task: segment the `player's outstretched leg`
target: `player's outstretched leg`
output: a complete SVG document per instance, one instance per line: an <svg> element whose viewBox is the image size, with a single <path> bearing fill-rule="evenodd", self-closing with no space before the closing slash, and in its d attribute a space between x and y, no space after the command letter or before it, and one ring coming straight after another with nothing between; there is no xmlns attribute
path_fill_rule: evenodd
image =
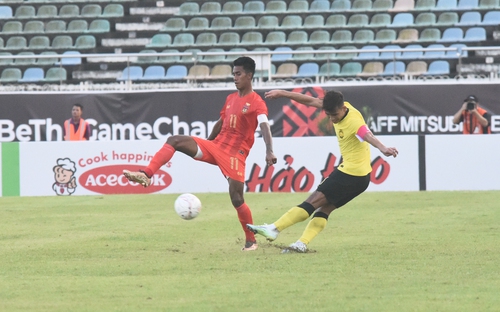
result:
<svg viewBox="0 0 500 312"><path fill-rule="evenodd" d="M282 250L282 253L306 253L307 251L307 246L306 244L299 240L294 243L293 243L288 247Z"/></svg>
<svg viewBox="0 0 500 312"><path fill-rule="evenodd" d="M273 241L278 237L279 233L278 229L272 224L268 225L268 224L261 225L257 225L247 224L247 228L251 231L256 234L259 234L263 236L269 241Z"/></svg>
<svg viewBox="0 0 500 312"><path fill-rule="evenodd" d="M140 184L144 187L146 187L150 185L151 184L151 180L145 173L140 171L136 172L132 172L128 170L123 170L123 173L126 178L130 181L132 181Z"/></svg>

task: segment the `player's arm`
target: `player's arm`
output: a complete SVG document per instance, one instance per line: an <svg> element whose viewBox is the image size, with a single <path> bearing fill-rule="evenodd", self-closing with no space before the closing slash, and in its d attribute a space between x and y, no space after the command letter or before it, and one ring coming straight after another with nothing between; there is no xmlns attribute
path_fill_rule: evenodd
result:
<svg viewBox="0 0 500 312"><path fill-rule="evenodd" d="M373 134L368 128L365 124L358 129L357 136L370 144L381 151L385 156L391 156L396 157L398 154L398 150L394 147L387 147L379 140Z"/></svg>
<svg viewBox="0 0 500 312"><path fill-rule="evenodd" d="M266 147L266 164L270 166L271 165L275 164L277 162L277 158L274 154L273 149L272 136L270 127L267 116L264 114L262 114L258 116L258 120L261 131Z"/></svg>
<svg viewBox="0 0 500 312"><path fill-rule="evenodd" d="M321 99L315 98L304 94L293 92L282 90L272 90L265 93L265 97L270 99L274 99L282 97L285 97L307 106L311 106L319 108L323 108L323 100Z"/></svg>
<svg viewBox="0 0 500 312"><path fill-rule="evenodd" d="M214 140L220 132L222 127L222 119L220 118L216 123L213 128L211 133L207 139L208 140Z"/></svg>

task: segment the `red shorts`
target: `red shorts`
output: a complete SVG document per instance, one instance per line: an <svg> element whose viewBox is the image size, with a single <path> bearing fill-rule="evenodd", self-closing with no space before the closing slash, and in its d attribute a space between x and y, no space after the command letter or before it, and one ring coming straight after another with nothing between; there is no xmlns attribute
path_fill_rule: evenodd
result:
<svg viewBox="0 0 500 312"><path fill-rule="evenodd" d="M239 157L236 155L232 156L221 150L219 146L212 141L203 139L197 137L193 137L203 154L203 157L197 160L209 163L218 166L226 178L230 178L237 181L245 183L245 163L246 159L243 155Z"/></svg>

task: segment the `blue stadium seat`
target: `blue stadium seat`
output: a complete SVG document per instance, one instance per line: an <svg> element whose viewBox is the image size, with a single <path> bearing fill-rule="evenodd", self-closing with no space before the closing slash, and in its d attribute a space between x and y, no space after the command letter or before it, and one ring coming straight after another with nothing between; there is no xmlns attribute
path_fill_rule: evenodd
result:
<svg viewBox="0 0 500 312"><path fill-rule="evenodd" d="M143 75L143 71L142 67L138 66L129 66L124 69L121 74L117 79L119 81L135 80L137 80L141 79Z"/></svg>
<svg viewBox="0 0 500 312"><path fill-rule="evenodd" d="M70 58L61 58L60 64L65 65L78 65L82 64L82 58L80 57L74 57ZM73 55L77 56L81 54L79 51L65 51L65 52L61 54L66 55ZM55 64L58 65L58 63Z"/></svg>
<svg viewBox="0 0 500 312"><path fill-rule="evenodd" d="M448 28L444 30L442 37L439 41L442 42L457 42L462 41L463 37L463 31L461 28L457 28L453 27L452 28Z"/></svg>
<svg viewBox="0 0 500 312"><path fill-rule="evenodd" d="M459 58L459 56L463 57L467 57L468 55L468 51L466 50L461 49L468 46L465 45L467 44L457 43L456 44L452 44L448 47L452 48L456 48L459 50L457 51L447 51L446 54L446 58Z"/></svg>
<svg viewBox="0 0 500 312"><path fill-rule="evenodd" d="M288 7L288 12L300 13L307 12L309 8L309 2L304 0L294 0L292 1L291 1Z"/></svg>
<svg viewBox="0 0 500 312"><path fill-rule="evenodd" d="M406 69L405 63L401 61L391 61L387 63L384 68L384 72L380 75L386 76L393 75L399 75L404 73Z"/></svg>
<svg viewBox="0 0 500 312"><path fill-rule="evenodd" d="M343 12L351 9L351 1L347 0L334 0L331 5L330 10L333 11Z"/></svg>
<svg viewBox="0 0 500 312"><path fill-rule="evenodd" d="M292 57L292 53L280 54L282 53L278 54L272 54L271 59L272 62L280 62L290 60ZM289 47L277 47L277 48L273 50L276 52L290 52L293 50Z"/></svg>
<svg viewBox="0 0 500 312"><path fill-rule="evenodd" d="M424 75L449 75L450 73L450 67L448 62L447 61L437 60L438 61L434 61L429 65L428 70Z"/></svg>
<svg viewBox="0 0 500 312"><path fill-rule="evenodd" d="M426 59L433 58L445 58L446 54L446 51L442 50L444 51L425 51L423 56L421 57ZM444 45L442 44L430 44L430 45L426 47L429 49L433 49L444 48Z"/></svg>
<svg viewBox="0 0 500 312"><path fill-rule="evenodd" d="M161 80L165 78L165 70L163 66L155 65L150 65L152 66L148 66L144 72L144 74L140 79L140 80L147 81L157 80Z"/></svg>
<svg viewBox="0 0 500 312"><path fill-rule="evenodd" d="M459 0L457 8L461 10L467 10L474 9L478 8L479 4L479 1L477 0Z"/></svg>
<svg viewBox="0 0 500 312"><path fill-rule="evenodd" d="M438 10L453 10L457 8L457 0L438 0L435 9Z"/></svg>
<svg viewBox="0 0 500 312"><path fill-rule="evenodd" d="M419 44L410 44L404 48L404 50L400 58L403 59L417 59L422 57L424 53L423 52L422 50L418 51L407 51L410 49L423 49L423 47Z"/></svg>
<svg viewBox="0 0 500 312"><path fill-rule="evenodd" d="M44 78L44 70L41 68L35 68L31 67L26 69L24 73L22 78L18 81L21 82L39 82L43 80Z"/></svg>
<svg viewBox="0 0 500 312"><path fill-rule="evenodd" d="M401 51L382 51L380 54L379 59L399 59L402 53ZM400 49L402 48L398 45L387 45L383 47L382 50L395 50Z"/></svg>
<svg viewBox="0 0 500 312"><path fill-rule="evenodd" d="M489 11L485 13L482 24L485 25L499 25L500 23L500 11Z"/></svg>
<svg viewBox="0 0 500 312"><path fill-rule="evenodd" d="M394 17L392 22L390 26L393 27L404 27L409 26L414 24L414 19L412 14L410 13L397 13Z"/></svg>
<svg viewBox="0 0 500 312"><path fill-rule="evenodd" d="M319 65L316 63L311 62L307 62L300 65L297 73L294 78L297 78L316 77L319 73Z"/></svg>
<svg viewBox="0 0 500 312"><path fill-rule="evenodd" d="M9 6L2 6L4 5L0 6L0 19L7 19L12 18L13 14L12 8Z"/></svg>
<svg viewBox="0 0 500 312"><path fill-rule="evenodd" d="M480 27L473 27L466 30L465 35L462 41L484 41L487 39L486 35L486 31L484 28Z"/></svg>
<svg viewBox="0 0 500 312"><path fill-rule="evenodd" d="M166 74L164 78L166 80L180 80L187 76L188 72L187 67L183 65L173 65L168 68Z"/></svg>
<svg viewBox="0 0 500 312"><path fill-rule="evenodd" d="M477 25L481 24L481 14L478 12L465 12L461 17L459 23L456 25L462 26ZM497 24L499 20L500 22L500 15L499 18L497 21Z"/></svg>
<svg viewBox="0 0 500 312"><path fill-rule="evenodd" d="M357 57L354 58L357 60L374 60L379 58L380 54L380 52L360 52ZM379 48L375 45L366 45L361 48L361 50L378 50Z"/></svg>
<svg viewBox="0 0 500 312"><path fill-rule="evenodd" d="M330 9L330 2L327 0L315 0L311 2L309 10L310 12L314 12L329 11Z"/></svg>

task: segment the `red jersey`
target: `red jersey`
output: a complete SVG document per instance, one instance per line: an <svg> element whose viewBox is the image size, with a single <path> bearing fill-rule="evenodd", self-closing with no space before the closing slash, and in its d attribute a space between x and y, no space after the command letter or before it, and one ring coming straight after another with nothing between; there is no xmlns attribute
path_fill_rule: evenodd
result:
<svg viewBox="0 0 500 312"><path fill-rule="evenodd" d="M221 130L214 141L222 150L231 155L235 155L239 154L239 157L247 157L250 150L254 143L256 129L258 125L257 115L265 114L267 117L268 111L265 101L254 91L246 96L240 97L237 92L230 94L226 99L225 105L220 112L220 116L223 121Z"/></svg>

